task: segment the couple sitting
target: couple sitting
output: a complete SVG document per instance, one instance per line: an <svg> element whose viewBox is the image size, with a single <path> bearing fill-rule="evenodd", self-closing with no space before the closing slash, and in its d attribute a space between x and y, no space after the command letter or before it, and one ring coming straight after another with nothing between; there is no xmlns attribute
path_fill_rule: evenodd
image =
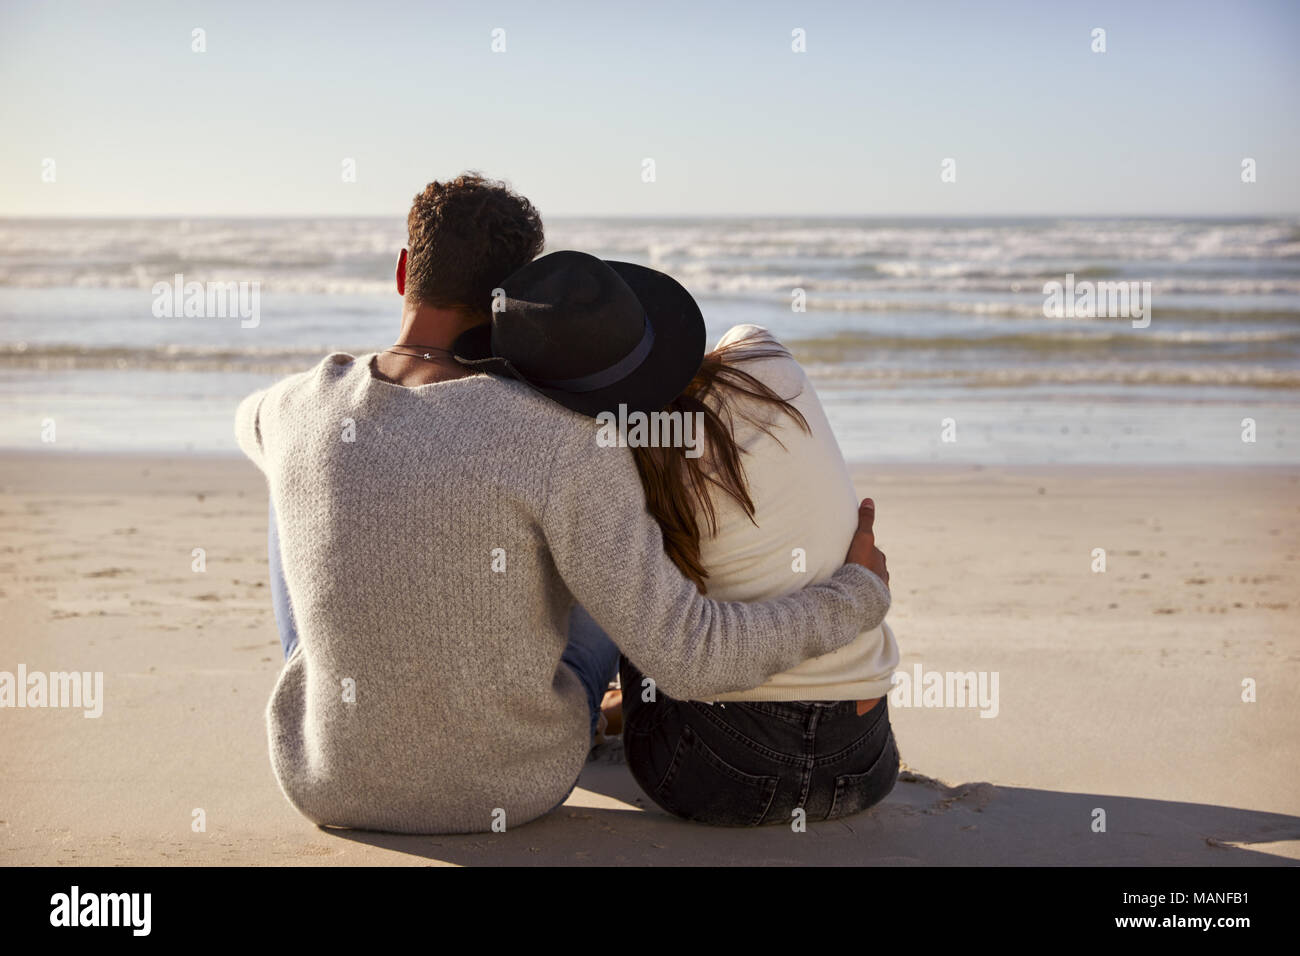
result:
<svg viewBox="0 0 1300 956"><path fill-rule="evenodd" d="M337 354L242 401L235 424L240 445L268 478L272 506L270 556L276 614L287 659L267 708L272 767L289 802L316 824L411 833L477 832L525 823L563 804L587 759L607 689L621 668L623 745L637 783L666 811L702 823L740 826L842 817L878 803L895 785L899 761L884 699L899 652L884 619L890 603L884 555L873 545L871 501L858 508L848 473L815 392L790 354L757 326L733 328L707 355L701 312L685 288L656 270L568 251L543 256L543 228L532 204L501 184L468 175L428 186L413 204L395 280L405 303L397 344L374 355ZM598 441L598 416L617 415L674 411L704 425L697 448Z"/></svg>

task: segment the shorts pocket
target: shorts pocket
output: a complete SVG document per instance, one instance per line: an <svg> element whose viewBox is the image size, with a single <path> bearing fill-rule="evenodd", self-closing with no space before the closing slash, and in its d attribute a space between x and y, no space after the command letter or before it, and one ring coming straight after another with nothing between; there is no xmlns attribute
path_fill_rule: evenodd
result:
<svg viewBox="0 0 1300 956"><path fill-rule="evenodd" d="M683 727L672 759L663 779L651 795L668 812L692 821L719 826L756 826L762 823L771 805L778 786L778 777L749 774L734 767L719 756L688 725Z"/></svg>
<svg viewBox="0 0 1300 956"><path fill-rule="evenodd" d="M877 804L891 792L898 778L900 759L891 728L885 747L868 770L862 773L841 775L836 778L834 794L826 819L831 820L859 813Z"/></svg>

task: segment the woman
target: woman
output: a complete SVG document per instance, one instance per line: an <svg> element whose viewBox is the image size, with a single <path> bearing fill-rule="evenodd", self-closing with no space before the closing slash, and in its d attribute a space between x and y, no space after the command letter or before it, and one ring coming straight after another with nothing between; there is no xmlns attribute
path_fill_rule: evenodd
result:
<svg viewBox="0 0 1300 956"><path fill-rule="evenodd" d="M707 356L697 376L667 410L703 414L707 435L703 457L689 458L681 448L648 447L634 449L649 508L662 527L666 551L681 571L712 599L749 601L776 598L831 575L842 559L857 502L850 477L819 400L798 363L765 330L753 325L733 328ZM899 757L890 725L886 696L899 653L891 630L882 624L834 653L808 660L756 687L725 693L712 702L669 699L624 656L622 663L624 746L631 773L656 804L681 817L707 824L749 826L807 820L837 819L864 810L886 797L897 780Z"/></svg>

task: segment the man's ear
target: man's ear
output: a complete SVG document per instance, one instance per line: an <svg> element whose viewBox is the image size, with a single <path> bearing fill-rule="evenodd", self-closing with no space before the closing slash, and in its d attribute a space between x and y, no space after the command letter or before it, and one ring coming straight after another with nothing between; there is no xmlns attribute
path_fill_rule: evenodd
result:
<svg viewBox="0 0 1300 956"><path fill-rule="evenodd" d="M405 296L406 276L408 250L404 247L400 253L396 264L395 277L397 290L400 295Z"/></svg>

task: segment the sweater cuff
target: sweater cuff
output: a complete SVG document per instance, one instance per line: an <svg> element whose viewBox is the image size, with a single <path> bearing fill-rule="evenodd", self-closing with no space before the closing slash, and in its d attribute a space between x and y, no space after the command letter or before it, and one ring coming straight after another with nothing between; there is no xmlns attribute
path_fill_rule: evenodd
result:
<svg viewBox="0 0 1300 956"><path fill-rule="evenodd" d="M845 585L854 596L862 616L861 627L865 630L873 629L882 623L892 603L892 596L886 583L873 572L864 566L854 563L846 563L835 572L831 579Z"/></svg>

